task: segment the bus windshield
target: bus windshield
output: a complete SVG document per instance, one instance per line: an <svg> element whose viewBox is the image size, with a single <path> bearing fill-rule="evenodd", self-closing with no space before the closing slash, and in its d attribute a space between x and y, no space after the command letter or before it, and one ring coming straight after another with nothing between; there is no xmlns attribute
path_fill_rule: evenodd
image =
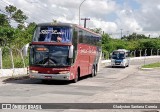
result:
<svg viewBox="0 0 160 112"><path fill-rule="evenodd" d="M69 46L49 46L39 45L35 45L37 46L33 46L30 51L30 64L36 66L50 67L65 66L69 66L71 64L69 59L68 56L69 50Z"/></svg>
<svg viewBox="0 0 160 112"><path fill-rule="evenodd" d="M125 52L113 52L112 57L112 59L125 59Z"/></svg>
<svg viewBox="0 0 160 112"><path fill-rule="evenodd" d="M65 43L71 42L72 31L71 28L66 26L67 27L63 26L38 26L36 29L33 39L33 41L40 42L60 42L58 41Z"/></svg>

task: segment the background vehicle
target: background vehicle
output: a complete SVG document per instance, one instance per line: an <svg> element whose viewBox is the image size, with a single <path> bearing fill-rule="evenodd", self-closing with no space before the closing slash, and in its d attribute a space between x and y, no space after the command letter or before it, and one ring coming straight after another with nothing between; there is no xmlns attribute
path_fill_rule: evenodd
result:
<svg viewBox="0 0 160 112"><path fill-rule="evenodd" d="M124 68L129 66L129 61L130 63L129 58L129 51L124 49L120 49L116 50L112 52L111 61L111 65L112 67L117 66L119 66L124 67Z"/></svg>
<svg viewBox="0 0 160 112"><path fill-rule="evenodd" d="M52 79L57 80L72 80L75 82L77 82L79 78L86 75L91 74L91 76L95 76L97 74L97 70L99 65L99 60L101 52L101 36L87 29L86 29L74 24L60 23L41 23L43 24L38 24L34 35L33 40L30 44L30 60L29 73L31 78L43 79L48 80ZM57 37L61 37L60 41L57 41Z"/></svg>

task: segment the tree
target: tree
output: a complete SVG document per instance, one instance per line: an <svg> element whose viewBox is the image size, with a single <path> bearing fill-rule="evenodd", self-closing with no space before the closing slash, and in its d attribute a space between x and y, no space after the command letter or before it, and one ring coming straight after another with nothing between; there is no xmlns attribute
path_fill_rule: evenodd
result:
<svg viewBox="0 0 160 112"><path fill-rule="evenodd" d="M102 34L102 29L100 28L96 28L94 29L89 29L92 31L99 34Z"/></svg>
<svg viewBox="0 0 160 112"><path fill-rule="evenodd" d="M0 14L0 26L9 26L9 25L6 15L2 14Z"/></svg>
<svg viewBox="0 0 160 112"><path fill-rule="evenodd" d="M124 35L121 39L124 40L128 40L129 41L143 39L148 39L150 37L147 37L143 34L132 33L131 35L127 36Z"/></svg>
<svg viewBox="0 0 160 112"><path fill-rule="evenodd" d="M5 12L8 12L10 17L9 18L9 22L11 18L12 19L18 23L19 23L19 28L22 28L23 24L24 26L24 22L28 17L22 13L24 12L22 11L21 10L16 8L15 6L11 5L7 6L6 6L5 10L7 11Z"/></svg>

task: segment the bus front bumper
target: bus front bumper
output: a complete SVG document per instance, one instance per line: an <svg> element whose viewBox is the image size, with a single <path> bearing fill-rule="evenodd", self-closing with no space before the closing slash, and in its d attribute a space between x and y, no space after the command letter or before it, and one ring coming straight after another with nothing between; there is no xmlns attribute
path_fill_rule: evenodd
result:
<svg viewBox="0 0 160 112"><path fill-rule="evenodd" d="M111 62L111 66L117 66L121 67L121 66L125 67L126 66L125 63L120 63L118 64Z"/></svg>
<svg viewBox="0 0 160 112"><path fill-rule="evenodd" d="M40 79L53 80L70 80L70 73L62 74L48 74L34 73L30 73L30 78Z"/></svg>

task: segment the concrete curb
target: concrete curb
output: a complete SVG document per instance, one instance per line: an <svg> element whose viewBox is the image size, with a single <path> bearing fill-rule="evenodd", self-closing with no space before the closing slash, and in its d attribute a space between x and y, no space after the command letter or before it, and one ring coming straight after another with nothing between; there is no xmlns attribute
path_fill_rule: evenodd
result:
<svg viewBox="0 0 160 112"><path fill-rule="evenodd" d="M153 70L155 68L145 68L139 67L139 69L144 70Z"/></svg>
<svg viewBox="0 0 160 112"><path fill-rule="evenodd" d="M27 74L27 68L15 68L13 69L0 69L0 78L3 77L9 77L20 76L26 74Z"/></svg>
<svg viewBox="0 0 160 112"><path fill-rule="evenodd" d="M139 67L139 69L144 70L149 70L160 69L160 67L149 68L145 68Z"/></svg>

